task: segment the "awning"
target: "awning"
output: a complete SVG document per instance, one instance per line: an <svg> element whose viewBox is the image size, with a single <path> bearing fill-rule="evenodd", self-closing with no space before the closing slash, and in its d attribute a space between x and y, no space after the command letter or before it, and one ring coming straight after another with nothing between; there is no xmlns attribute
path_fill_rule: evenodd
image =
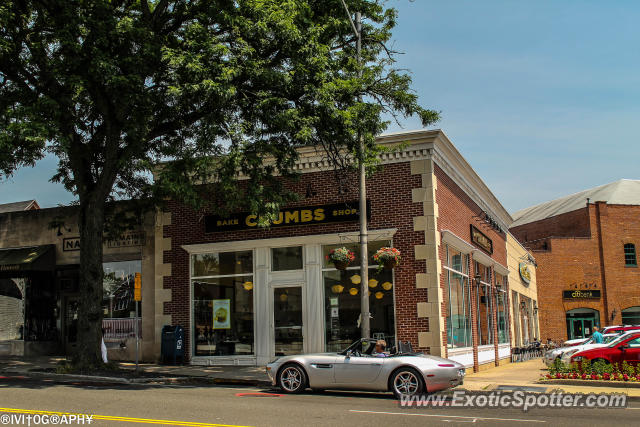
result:
<svg viewBox="0 0 640 427"><path fill-rule="evenodd" d="M11 279L4 279L0 278L0 296L4 296L18 299L22 299L23 296L22 293L15 282Z"/></svg>
<svg viewBox="0 0 640 427"><path fill-rule="evenodd" d="M16 248L10 248L0 249L0 274L5 277L9 276L13 273L22 273L34 271L53 271L55 267L55 245L43 245L41 246L35 246Z"/></svg>

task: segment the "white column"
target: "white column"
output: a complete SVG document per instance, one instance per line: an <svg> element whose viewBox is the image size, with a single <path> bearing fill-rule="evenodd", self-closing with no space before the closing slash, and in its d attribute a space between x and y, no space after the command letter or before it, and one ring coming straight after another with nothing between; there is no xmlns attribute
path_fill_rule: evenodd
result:
<svg viewBox="0 0 640 427"><path fill-rule="evenodd" d="M270 362L271 355L273 323L272 315L271 292L269 284L268 259L269 249L264 247L255 249L254 297L254 308L255 350L257 366L260 366Z"/></svg>
<svg viewBox="0 0 640 427"><path fill-rule="evenodd" d="M305 245L305 279L306 321L304 328L305 352L312 353L324 351L324 313L325 309L323 284L321 271L322 267L322 250L321 245Z"/></svg>

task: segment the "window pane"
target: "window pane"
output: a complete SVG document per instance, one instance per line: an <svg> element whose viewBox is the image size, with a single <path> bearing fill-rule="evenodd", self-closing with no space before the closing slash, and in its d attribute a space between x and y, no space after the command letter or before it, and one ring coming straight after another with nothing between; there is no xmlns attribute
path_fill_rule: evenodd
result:
<svg viewBox="0 0 640 427"><path fill-rule="evenodd" d="M478 325L479 345L488 345L493 343L493 328L492 305L492 294L490 286L482 285L478 287L478 297L479 302L478 307Z"/></svg>
<svg viewBox="0 0 640 427"><path fill-rule="evenodd" d="M323 272L325 291L325 311L326 351L331 352L342 351L355 340L359 339L361 334L359 325L361 285L357 271L347 271L331 270ZM391 271L385 270L379 273L373 267L369 272L369 299L371 318L370 322L371 338L384 339L389 347L395 344L395 332L393 296L393 281Z"/></svg>
<svg viewBox="0 0 640 427"><path fill-rule="evenodd" d="M228 252L192 255L193 269L193 277L241 274L250 274L253 272L252 251L244 251L240 252Z"/></svg>
<svg viewBox="0 0 640 427"><path fill-rule="evenodd" d="M471 331L470 314L468 302L468 282L466 277L447 270L447 280L449 291L449 311L447 321L448 346L452 348L457 347L464 347L471 346Z"/></svg>
<svg viewBox="0 0 640 427"><path fill-rule="evenodd" d="M636 256L635 245L633 244L625 244L624 247L625 261L625 265L632 266L638 265L637 264L637 260Z"/></svg>
<svg viewBox="0 0 640 427"><path fill-rule="evenodd" d="M463 273L468 275L468 270L467 255L450 246L447 246L447 267Z"/></svg>
<svg viewBox="0 0 640 427"><path fill-rule="evenodd" d="M295 247L277 248L271 248L272 264L272 271L276 271L299 270L303 268L303 249L300 245Z"/></svg>
<svg viewBox="0 0 640 427"><path fill-rule="evenodd" d="M336 248L345 247L354 252L355 258L353 262L348 267L360 267L360 247L359 243L350 243L348 244L339 244L323 246L323 260L325 260L324 268L332 268L334 264L325 259L331 250ZM373 265L378 266L374 262L372 258L376 251L385 246L387 247L391 246L391 242L387 240L385 241L372 241L368 243L369 265Z"/></svg>
<svg viewBox="0 0 640 427"><path fill-rule="evenodd" d="M253 320L254 316L253 297L253 275L228 277L198 280L193 280L194 311L195 356L210 355L220 356L231 355L250 355L254 353Z"/></svg>
<svg viewBox="0 0 640 427"><path fill-rule="evenodd" d="M104 318L129 318L135 316L134 286L135 272L141 273L141 260L130 261L103 263L103 298L102 305ZM108 330L109 328L122 329L117 325L106 325ZM108 335L109 330L105 331Z"/></svg>
<svg viewBox="0 0 640 427"><path fill-rule="evenodd" d="M2 278L0 281L0 288L3 292L0 292L0 341L7 340L22 340L24 337L24 317L26 285L26 278Z"/></svg>

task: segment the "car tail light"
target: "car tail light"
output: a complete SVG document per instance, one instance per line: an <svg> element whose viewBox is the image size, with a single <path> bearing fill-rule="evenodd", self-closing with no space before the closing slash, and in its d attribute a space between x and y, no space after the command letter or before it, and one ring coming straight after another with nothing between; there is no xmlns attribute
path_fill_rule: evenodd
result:
<svg viewBox="0 0 640 427"><path fill-rule="evenodd" d="M453 367L456 365L452 364L438 364L439 367Z"/></svg>

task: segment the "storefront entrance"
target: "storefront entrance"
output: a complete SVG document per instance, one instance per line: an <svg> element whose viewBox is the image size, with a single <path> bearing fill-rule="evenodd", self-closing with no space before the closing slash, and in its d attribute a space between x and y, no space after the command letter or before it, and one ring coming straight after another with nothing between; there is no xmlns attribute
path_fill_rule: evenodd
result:
<svg viewBox="0 0 640 427"><path fill-rule="evenodd" d="M568 339L576 339L588 337L592 335L594 326L599 326L599 312L592 309L581 308L583 309L576 309L566 312L567 332Z"/></svg>
<svg viewBox="0 0 640 427"><path fill-rule="evenodd" d="M303 291L301 286L288 286L286 287L275 287L273 291L273 329L275 356L283 356L303 353L304 342L303 323Z"/></svg>

